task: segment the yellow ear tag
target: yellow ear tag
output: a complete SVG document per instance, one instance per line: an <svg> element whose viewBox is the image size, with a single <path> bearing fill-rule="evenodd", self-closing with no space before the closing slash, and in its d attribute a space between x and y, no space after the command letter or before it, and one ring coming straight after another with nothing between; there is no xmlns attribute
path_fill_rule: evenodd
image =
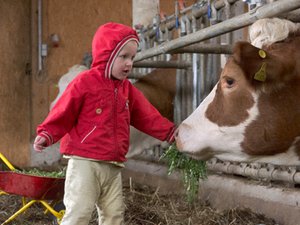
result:
<svg viewBox="0 0 300 225"><path fill-rule="evenodd" d="M259 52L258 52L260 57L264 59L265 57L266 59L266 52L263 50L259 50Z"/></svg>
<svg viewBox="0 0 300 225"><path fill-rule="evenodd" d="M266 79L266 63L264 62L258 72L255 73L254 79L259 81L264 82Z"/></svg>

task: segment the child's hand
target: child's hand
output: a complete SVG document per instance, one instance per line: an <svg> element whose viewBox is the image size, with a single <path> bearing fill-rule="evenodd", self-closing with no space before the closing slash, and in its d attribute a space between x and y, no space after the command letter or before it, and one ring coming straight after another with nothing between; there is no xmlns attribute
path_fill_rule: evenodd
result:
<svg viewBox="0 0 300 225"><path fill-rule="evenodd" d="M38 152L42 152L42 150L43 150L48 146L48 142L47 142L46 138L38 135L35 139L33 146L34 150Z"/></svg>

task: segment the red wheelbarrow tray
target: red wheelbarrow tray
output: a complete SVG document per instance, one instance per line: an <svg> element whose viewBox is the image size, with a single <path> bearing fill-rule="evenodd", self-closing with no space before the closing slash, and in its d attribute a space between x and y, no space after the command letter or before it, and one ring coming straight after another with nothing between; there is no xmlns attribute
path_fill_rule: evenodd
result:
<svg viewBox="0 0 300 225"><path fill-rule="evenodd" d="M65 179L63 178L46 177L24 174L18 172L10 171L0 171L0 190L1 190L9 194L13 194L22 196L38 200L59 200L63 198L64 192L64 183Z"/></svg>

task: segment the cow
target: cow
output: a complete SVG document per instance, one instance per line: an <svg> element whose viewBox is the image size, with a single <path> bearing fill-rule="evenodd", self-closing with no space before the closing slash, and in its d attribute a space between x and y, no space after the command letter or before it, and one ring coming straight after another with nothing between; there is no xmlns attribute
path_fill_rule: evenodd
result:
<svg viewBox="0 0 300 225"><path fill-rule="evenodd" d="M173 121L173 116L174 108L173 104L175 96L176 88L176 69L170 68L172 69L156 69L134 82L133 85L139 89L151 103L163 116L167 118L171 121ZM139 155L146 149L152 148L154 146L161 146L165 149L168 145L167 142L163 142L144 133L138 130L131 126L130 129L130 143L129 150L127 154L127 158L132 158ZM58 84L59 92L57 96L54 101L50 105L50 110L60 97L70 81L74 79L77 75L83 71L88 69L92 60L85 54L82 64L77 64L71 67L67 73L62 76L59 80Z"/></svg>
<svg viewBox="0 0 300 225"><path fill-rule="evenodd" d="M192 114L179 125L176 136L176 143L178 150L196 159L205 160L215 157L224 161L271 163L275 165L300 165L300 75L300 33L299 24L297 29L292 29L287 32L285 38L273 39L274 43L266 38L257 42L261 47L256 47L248 42L240 41L234 45L233 54L228 59L222 71L218 82L210 93ZM262 31L261 27L269 24L258 21L251 26L258 26L254 30L260 29ZM266 35L262 32L261 34L252 36L259 39L259 35ZM283 29L290 29L288 25ZM275 32L274 26L271 30Z"/></svg>

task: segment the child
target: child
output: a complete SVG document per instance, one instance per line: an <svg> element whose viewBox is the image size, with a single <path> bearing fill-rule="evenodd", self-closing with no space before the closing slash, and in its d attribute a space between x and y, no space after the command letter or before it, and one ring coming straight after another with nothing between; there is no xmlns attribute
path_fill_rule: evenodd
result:
<svg viewBox="0 0 300 225"><path fill-rule="evenodd" d="M37 136L34 142L34 150L39 151L63 138L61 142L60 151L65 157L69 158L66 176L64 202L66 209L61 225L88 225L95 204L98 211L99 219L99 224L108 225L118 225L123 224L124 208L122 189L121 171L129 145L129 135L130 125L160 140L166 140L170 143L174 140L173 135L175 128L174 124L163 117L146 99L141 92L134 87L126 78L132 70L133 62L138 46L138 36L132 28L121 24L113 23L108 23L99 27L93 39L92 46L93 61L90 69L81 73L70 83L65 91L42 124L37 127Z"/></svg>

